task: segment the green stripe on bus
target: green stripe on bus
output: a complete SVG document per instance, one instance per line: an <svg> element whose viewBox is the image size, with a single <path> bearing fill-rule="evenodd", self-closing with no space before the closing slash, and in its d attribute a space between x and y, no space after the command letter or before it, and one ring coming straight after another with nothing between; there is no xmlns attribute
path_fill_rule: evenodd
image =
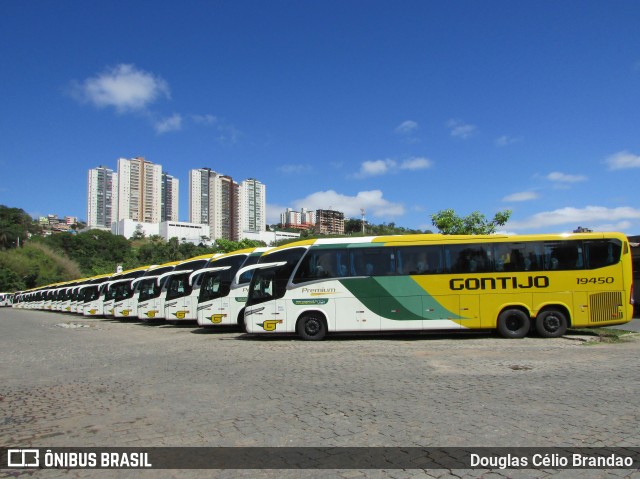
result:
<svg viewBox="0 0 640 479"><path fill-rule="evenodd" d="M422 288L410 277L393 276L395 277L376 277L345 279L339 280L350 292L370 310L382 317L394 320L423 320L448 318L453 319L460 319L457 314L448 310ZM422 301L415 301L419 297Z"/></svg>

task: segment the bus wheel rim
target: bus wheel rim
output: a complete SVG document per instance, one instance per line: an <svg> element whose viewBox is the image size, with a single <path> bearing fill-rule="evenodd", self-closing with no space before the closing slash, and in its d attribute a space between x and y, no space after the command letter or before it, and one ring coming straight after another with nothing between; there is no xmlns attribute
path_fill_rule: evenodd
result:
<svg viewBox="0 0 640 479"><path fill-rule="evenodd" d="M310 335L315 335L321 330L320 325L318 320L314 318L315 319L310 319L306 321L305 326L305 331Z"/></svg>

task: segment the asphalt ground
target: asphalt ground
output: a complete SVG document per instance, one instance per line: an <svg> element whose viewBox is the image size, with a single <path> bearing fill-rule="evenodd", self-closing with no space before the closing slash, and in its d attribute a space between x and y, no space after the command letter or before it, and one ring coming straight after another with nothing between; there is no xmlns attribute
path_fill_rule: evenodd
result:
<svg viewBox="0 0 640 479"><path fill-rule="evenodd" d="M570 333L564 338L508 340L486 333L433 334L341 335L319 342L305 342L292 337L250 337L233 328L203 329L194 324L179 325L100 319L6 308L0 311L0 412L0 444L9 447L430 447L600 447L639 448L640 335L629 335L619 342L601 342L597 336ZM546 469L542 470L376 469L332 469L282 470L242 469L129 471L72 469L0 471L0 476L51 477L314 477L640 477L638 471L617 469L597 470ZM640 319L622 327L637 329Z"/></svg>

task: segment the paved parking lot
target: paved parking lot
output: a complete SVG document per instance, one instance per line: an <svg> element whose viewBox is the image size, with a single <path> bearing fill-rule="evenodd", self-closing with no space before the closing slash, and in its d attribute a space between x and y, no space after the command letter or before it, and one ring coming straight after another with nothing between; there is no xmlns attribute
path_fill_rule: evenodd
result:
<svg viewBox="0 0 640 479"><path fill-rule="evenodd" d="M3 308L0 312L0 358L3 364L0 387L0 443L10 447L113 446L355 446L449 447L510 446L552 447L556 446L639 447L640 340L637 336L621 343L587 345L579 338L505 340L489 334L343 336L320 342L305 342L289 337L251 338L233 329L202 329L194 325L147 324L109 319L87 320L83 317ZM135 471L136 477L432 477L477 476L480 472L431 470L343 471L156 471ZM132 477L132 471L41 471L49 477ZM490 472L485 477L546 477L554 472L530 471ZM603 472L584 471L581 477L601 477ZM631 476L630 471L610 471L613 477ZM579 471L566 471L564 477L575 477Z"/></svg>

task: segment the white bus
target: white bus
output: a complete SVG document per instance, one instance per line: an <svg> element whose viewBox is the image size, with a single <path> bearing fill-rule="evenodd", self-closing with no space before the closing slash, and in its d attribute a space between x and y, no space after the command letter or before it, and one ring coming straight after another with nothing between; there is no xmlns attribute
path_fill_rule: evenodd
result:
<svg viewBox="0 0 640 479"><path fill-rule="evenodd" d="M243 325L244 309L247 296L251 272L234 279L238 269L258 263L262 254L271 248L259 247L239 250L222 256L211 262L208 267L192 274L190 279L194 284L194 295L197 299L197 321L200 326L223 325Z"/></svg>
<svg viewBox="0 0 640 479"><path fill-rule="evenodd" d="M57 299L58 293L62 283L57 283L49 286L45 291L43 305L43 309L51 311L55 310L57 303Z"/></svg>
<svg viewBox="0 0 640 479"><path fill-rule="evenodd" d="M0 307L11 307L13 303L13 299L14 293L0 293Z"/></svg>
<svg viewBox="0 0 640 479"><path fill-rule="evenodd" d="M210 270L212 264L225 254L215 254L210 256L208 261L201 266L188 272L184 270L180 275L171 276L172 286L167 285L165 309L165 318L170 321L195 321L197 318L197 306L199 287L198 279L201 272ZM186 282L184 280L186 274Z"/></svg>
<svg viewBox="0 0 640 479"><path fill-rule="evenodd" d="M78 285L79 281L75 280L68 283L62 288L60 295L60 304L58 310L66 313L71 312L71 306L73 295L74 288Z"/></svg>
<svg viewBox="0 0 640 479"><path fill-rule="evenodd" d="M122 306L122 302L133 297L135 286L131 284L134 280L143 276L149 268L149 266L142 266L125 271L111 278L108 285L105 300L105 316L116 316L116 310Z"/></svg>
<svg viewBox="0 0 640 479"><path fill-rule="evenodd" d="M168 280L168 275L183 261L175 261L162 264L163 272L152 273L148 278L142 278L137 286L139 292L137 306L137 317L142 321L149 321L157 319L164 319L165 307L165 285Z"/></svg>
<svg viewBox="0 0 640 479"><path fill-rule="evenodd" d="M155 318L164 318L172 322L192 320L196 320L195 316L191 317L187 316L189 309L186 309L192 290L192 286L189 282L189 277L192 273L205 267L212 258L215 258L219 254L207 254L194 257L183 261L178 264L173 271L164 274L160 278L166 278L160 298L164 300L160 314L163 316L156 315Z"/></svg>
<svg viewBox="0 0 640 479"><path fill-rule="evenodd" d="M327 333L344 331L461 330L496 330L505 338L521 338L534 331L543 337L561 337L569 327L599 327L626 323L633 318L633 286L631 252L627 237L619 233L579 233L573 234L458 236L436 234L314 240L287 245L262 254L259 264L240 270L239 274L254 268L245 313L245 327L248 333L296 333L306 340L321 340Z"/></svg>
<svg viewBox="0 0 640 479"><path fill-rule="evenodd" d="M82 314L85 316L103 316L105 299L108 283L112 275L108 274L104 274L93 278L85 288L83 288L84 294L84 302L82 308Z"/></svg>
<svg viewBox="0 0 640 479"><path fill-rule="evenodd" d="M175 265L175 261L167 264L150 266L144 273L145 274L132 280L130 287L132 291L131 296L116 302L114 306L114 317L119 318L138 318L138 303L140 296L150 291L153 292L156 278L160 275L173 269Z"/></svg>

